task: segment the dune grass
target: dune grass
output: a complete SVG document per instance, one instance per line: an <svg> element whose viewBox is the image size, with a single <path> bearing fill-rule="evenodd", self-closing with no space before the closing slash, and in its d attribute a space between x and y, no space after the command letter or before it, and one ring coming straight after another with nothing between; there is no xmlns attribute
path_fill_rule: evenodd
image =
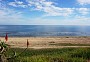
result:
<svg viewBox="0 0 90 62"><path fill-rule="evenodd" d="M66 43L56 43L52 42L54 43L49 43L49 45L61 46L90 46L90 44L78 44Z"/></svg>
<svg viewBox="0 0 90 62"><path fill-rule="evenodd" d="M11 60L8 61L11 62L88 62L86 61L90 59L90 48L63 48L61 49L35 49L37 50L33 49L28 49L18 57L15 58ZM12 49L13 50L17 52L17 56L21 51L25 50L22 48L11 48L7 53L10 55L8 56L13 55L12 53Z"/></svg>

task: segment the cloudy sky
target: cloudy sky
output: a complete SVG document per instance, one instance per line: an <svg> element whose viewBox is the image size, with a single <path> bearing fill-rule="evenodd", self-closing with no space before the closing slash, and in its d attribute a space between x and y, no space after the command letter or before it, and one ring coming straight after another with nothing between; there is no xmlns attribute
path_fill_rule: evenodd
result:
<svg viewBox="0 0 90 62"><path fill-rule="evenodd" d="M90 25L90 0L0 0L0 25Z"/></svg>

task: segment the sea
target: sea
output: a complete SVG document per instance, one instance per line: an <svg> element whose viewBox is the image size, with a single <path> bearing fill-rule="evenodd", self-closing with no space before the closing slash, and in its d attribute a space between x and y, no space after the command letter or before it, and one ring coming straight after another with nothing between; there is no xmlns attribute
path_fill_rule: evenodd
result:
<svg viewBox="0 0 90 62"><path fill-rule="evenodd" d="M48 36L46 37L51 36L90 36L90 26L81 26L67 25L0 25L0 37L4 37L6 34L7 32L8 36L13 37L45 37Z"/></svg>

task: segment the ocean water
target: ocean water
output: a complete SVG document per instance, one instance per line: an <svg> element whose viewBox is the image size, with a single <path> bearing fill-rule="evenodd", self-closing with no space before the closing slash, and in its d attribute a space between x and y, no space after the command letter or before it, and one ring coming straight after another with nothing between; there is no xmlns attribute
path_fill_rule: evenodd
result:
<svg viewBox="0 0 90 62"><path fill-rule="evenodd" d="M12 36L13 37L17 36L22 37L20 36L25 37L31 37L44 36L90 36L90 26L80 26L66 25L0 25L0 36L3 36L1 37L5 36L6 33L8 33L8 36Z"/></svg>

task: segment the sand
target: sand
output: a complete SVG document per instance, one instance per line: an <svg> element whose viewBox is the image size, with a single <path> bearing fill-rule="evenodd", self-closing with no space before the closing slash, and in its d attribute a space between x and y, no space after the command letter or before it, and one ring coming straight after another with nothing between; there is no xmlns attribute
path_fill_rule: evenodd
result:
<svg viewBox="0 0 90 62"><path fill-rule="evenodd" d="M53 45L49 45L53 43L53 44L60 43L65 43L78 44L90 44L90 37L10 37L9 36L8 41L7 40L6 42L4 37L0 37L1 42L2 41L5 41L7 44L11 45L12 48L26 48L27 44L27 38L29 43L29 48L39 49L44 48L58 48L71 47L90 47L90 46L61 46L59 45L60 46Z"/></svg>

